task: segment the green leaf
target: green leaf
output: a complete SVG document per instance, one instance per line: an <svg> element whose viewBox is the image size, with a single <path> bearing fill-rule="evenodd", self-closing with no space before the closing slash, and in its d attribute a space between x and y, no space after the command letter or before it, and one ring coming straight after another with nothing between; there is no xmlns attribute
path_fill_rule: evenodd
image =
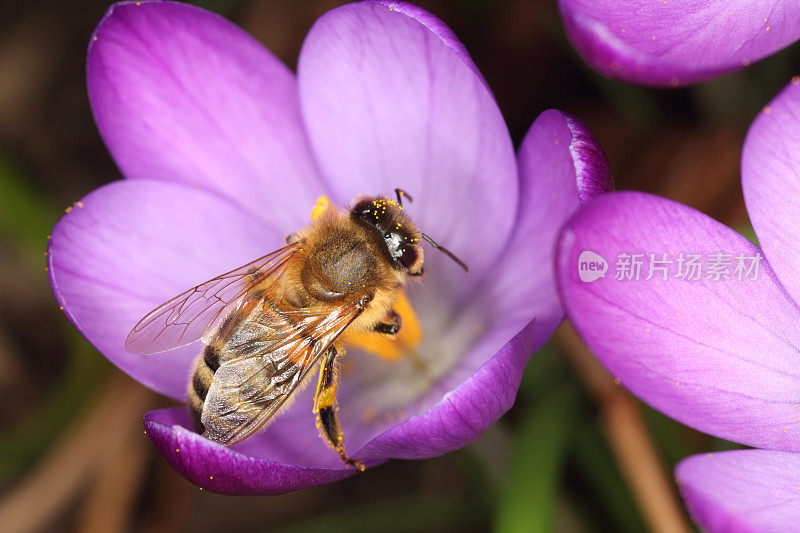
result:
<svg viewBox="0 0 800 533"><path fill-rule="evenodd" d="M518 430L518 435L511 454L507 481L500 494L494 529L500 533L533 532L552 532L561 475L569 446L569 441L575 427L579 405L579 393L573 385L564 385L550 391L539 400L535 406L524 414Z"/></svg>
<svg viewBox="0 0 800 533"><path fill-rule="evenodd" d="M687 427L647 405L640 402L639 408L650 433L652 434L657 447L666 460L670 468L674 467L681 459L695 452L690 441L691 430Z"/></svg>
<svg viewBox="0 0 800 533"><path fill-rule="evenodd" d="M39 265L44 265L43 253L46 245L46 238L57 219L57 210L48 205L36 192L29 181L10 163L0 156L0 240L11 240L24 248Z"/></svg>
<svg viewBox="0 0 800 533"><path fill-rule="evenodd" d="M746 238L750 241L756 246L760 246L754 229L749 221L734 228L737 232Z"/></svg>
<svg viewBox="0 0 800 533"><path fill-rule="evenodd" d="M582 424L580 438L574 439L573 446L574 456L573 461L581 476L591 491L591 498L583 498L592 502L614 525L613 530L625 533L635 533L646 529L629 489L622 478L599 425L595 424Z"/></svg>

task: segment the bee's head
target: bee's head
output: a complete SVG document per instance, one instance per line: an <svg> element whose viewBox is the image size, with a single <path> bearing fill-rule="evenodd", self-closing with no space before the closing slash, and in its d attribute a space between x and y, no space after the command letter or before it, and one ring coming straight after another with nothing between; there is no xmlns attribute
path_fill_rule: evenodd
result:
<svg viewBox="0 0 800 533"><path fill-rule="evenodd" d="M402 208L398 203L383 196L376 197L365 197L359 200L350 210L350 215L352 219L368 227L376 233L385 245L385 250L396 268L405 270L411 275L419 275L422 271L423 254L420 242L421 235L410 220L402 212Z"/></svg>

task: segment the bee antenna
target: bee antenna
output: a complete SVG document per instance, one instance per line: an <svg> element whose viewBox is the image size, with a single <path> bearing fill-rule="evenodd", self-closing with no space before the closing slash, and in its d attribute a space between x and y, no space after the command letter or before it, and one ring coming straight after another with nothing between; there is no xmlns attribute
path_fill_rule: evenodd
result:
<svg viewBox="0 0 800 533"><path fill-rule="evenodd" d="M413 198L405 191L399 188L395 188L395 192L397 199L398 204L402 207L402 199L403 197L407 198L409 202L413 202Z"/></svg>
<svg viewBox="0 0 800 533"><path fill-rule="evenodd" d="M424 233L420 232L423 239L429 243L435 248L442 252L453 260L467 272L469 271L467 265L461 260L451 252L447 249L441 246L437 243L430 237Z"/></svg>

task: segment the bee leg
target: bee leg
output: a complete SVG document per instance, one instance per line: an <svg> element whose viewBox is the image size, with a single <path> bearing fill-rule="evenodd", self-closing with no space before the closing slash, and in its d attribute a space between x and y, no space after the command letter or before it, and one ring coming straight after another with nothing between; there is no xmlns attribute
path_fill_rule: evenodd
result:
<svg viewBox="0 0 800 533"><path fill-rule="evenodd" d="M401 318L399 314L393 310L392 310L389 316L389 320L386 322L380 322L376 324L373 328L375 332L388 335L395 335L399 332L401 325Z"/></svg>
<svg viewBox="0 0 800 533"><path fill-rule="evenodd" d="M331 345L324 357L321 364L318 384L314 399L314 412L317 416L317 424L323 438L337 451L343 462L361 471L365 469L363 462L350 459L346 454L343 442L343 433L336 412L338 407L335 407L337 380L336 359L338 353L336 347Z"/></svg>

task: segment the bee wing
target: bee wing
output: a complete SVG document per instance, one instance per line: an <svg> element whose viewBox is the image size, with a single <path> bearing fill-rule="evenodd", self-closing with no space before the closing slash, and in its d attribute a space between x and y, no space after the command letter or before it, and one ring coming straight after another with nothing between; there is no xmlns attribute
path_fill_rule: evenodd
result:
<svg viewBox="0 0 800 533"><path fill-rule="evenodd" d="M273 416L298 388L315 364L331 345L365 308L361 305L354 303L341 306L326 314L312 314L302 310L277 313L273 308L256 319L244 320L237 329L235 344L230 340L220 348L219 360L221 364L215 374L204 403L201 420L205 430L203 436L226 445L238 443L256 432Z"/></svg>
<svg viewBox="0 0 800 533"><path fill-rule="evenodd" d="M125 345L126 350L131 353L154 354L189 344L201 338L206 330L215 324L229 305L233 304L254 287L268 277L274 275L283 267L294 252L296 245L292 244L262 257L241 267L216 277L177 296L152 311L139 321L127 337Z"/></svg>

